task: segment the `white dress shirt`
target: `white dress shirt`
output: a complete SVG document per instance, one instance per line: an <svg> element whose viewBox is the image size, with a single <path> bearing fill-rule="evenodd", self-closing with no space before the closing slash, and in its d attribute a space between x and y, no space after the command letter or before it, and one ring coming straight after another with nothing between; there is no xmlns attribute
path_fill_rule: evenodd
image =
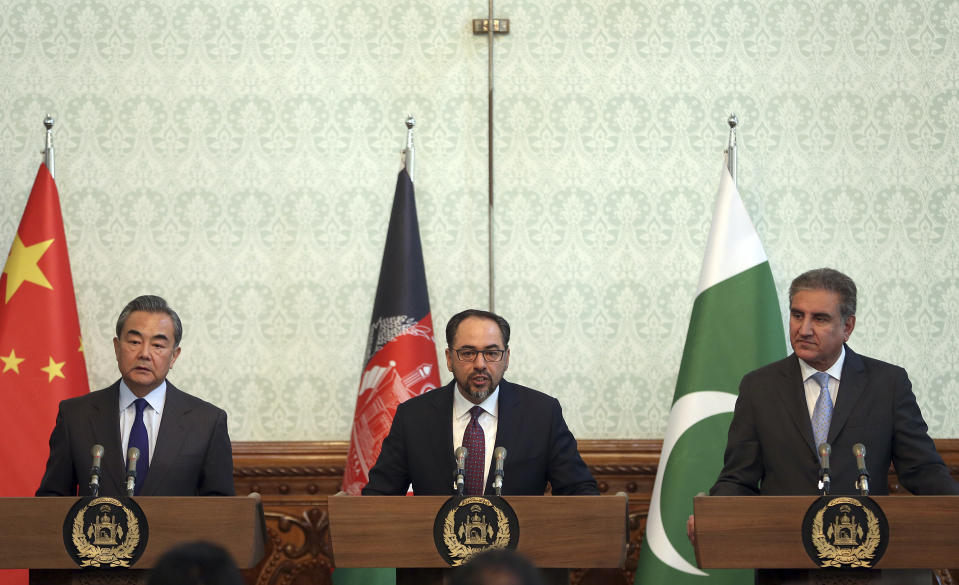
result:
<svg viewBox="0 0 959 585"><path fill-rule="evenodd" d="M144 421L149 441L149 461L152 461L166 397L167 385L165 379L159 386L151 391L145 398L148 404L144 411ZM122 456L125 463L131 430L136 416L136 409L134 402L137 398L121 378L119 389L119 412L122 452Z"/></svg>
<svg viewBox="0 0 959 585"><path fill-rule="evenodd" d="M479 405L485 411L477 419L484 432L485 444L484 487L488 478L496 436L498 420L498 398L499 386ZM465 431L471 419L470 410L476 405L466 399L459 390L458 385L454 384L453 425L453 451L462 445Z"/></svg>
<svg viewBox="0 0 959 585"><path fill-rule="evenodd" d="M804 385L805 394L809 415L811 419L817 401L821 391L820 384L811 377L819 371L804 361L800 357L799 361ZM843 345L839 358L831 367L826 370L830 377L829 386L830 395L834 408L837 402L841 373L845 357L845 349Z"/></svg>

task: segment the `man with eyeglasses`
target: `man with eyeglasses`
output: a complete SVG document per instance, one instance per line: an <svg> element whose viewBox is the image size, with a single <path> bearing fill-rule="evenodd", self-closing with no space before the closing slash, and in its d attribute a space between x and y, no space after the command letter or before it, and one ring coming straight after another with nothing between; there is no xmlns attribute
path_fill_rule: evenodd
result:
<svg viewBox="0 0 959 585"><path fill-rule="evenodd" d="M465 495L493 494L494 467L493 454L498 446L506 449L502 489L503 495L543 495L548 484L555 495L599 495L598 486L578 452L576 441L565 423L559 402L544 393L509 382L502 378L509 365L509 325L505 319L491 312L471 309L455 314L446 326L446 361L454 380L445 386L411 399L399 405L377 461L369 474L369 481L362 491L363 495L403 495L411 484L414 495L446 495L454 492L454 478L457 466L454 455L458 447L467 447Z"/></svg>

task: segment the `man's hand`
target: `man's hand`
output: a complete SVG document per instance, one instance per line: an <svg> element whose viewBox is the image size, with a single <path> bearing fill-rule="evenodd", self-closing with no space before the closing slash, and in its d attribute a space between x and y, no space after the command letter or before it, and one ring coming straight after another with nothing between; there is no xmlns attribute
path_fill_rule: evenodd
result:
<svg viewBox="0 0 959 585"><path fill-rule="evenodd" d="M695 546L695 524L694 515L690 515L688 518L686 527L687 531L687 536L690 542Z"/></svg>

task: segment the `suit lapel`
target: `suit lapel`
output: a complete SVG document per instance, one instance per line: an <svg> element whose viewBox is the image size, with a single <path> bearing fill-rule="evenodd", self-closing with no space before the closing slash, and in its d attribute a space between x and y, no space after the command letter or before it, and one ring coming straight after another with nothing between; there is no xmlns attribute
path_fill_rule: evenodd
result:
<svg viewBox="0 0 959 585"><path fill-rule="evenodd" d="M783 361L780 373L783 377L783 383L777 386L786 411L809 448L814 455L818 453L812 431L812 426L805 397L805 391L798 357L793 354Z"/></svg>
<svg viewBox="0 0 959 585"><path fill-rule="evenodd" d="M833 443L847 421L857 403L865 390L866 382L865 367L861 357L846 346L846 354L840 381L840 392L837 397L828 435L828 442Z"/></svg>
<svg viewBox="0 0 959 585"><path fill-rule="evenodd" d="M159 494L163 480L168 474L170 468L181 448L182 443L187 434L187 430L190 424L187 415L191 409L185 404L184 393L167 381L166 397L160 425L146 480L140 494L144 496Z"/></svg>
<svg viewBox="0 0 959 585"><path fill-rule="evenodd" d="M455 392L455 380L446 386L429 391L428 396L432 396L432 405L435 411L430 421L426 422L431 435L430 440L433 453L433 461L442 462L449 462L450 466L454 465L452 414L453 404L453 392ZM445 424L431 424L437 420L442 420ZM452 475L450 479L452 485Z"/></svg>
<svg viewBox="0 0 959 585"><path fill-rule="evenodd" d="M519 397L514 390L513 385L504 379L501 378L498 402L498 411L497 432L493 448L501 446L507 449L507 457L516 445L517 447L516 435L522 424L520 417L522 410L519 406ZM491 459L490 468L487 474L487 481L486 490L490 491L494 475L493 469L495 465L495 461ZM514 457L521 455L515 452Z"/></svg>
<svg viewBox="0 0 959 585"><path fill-rule="evenodd" d="M125 493L125 455L122 451L120 431L119 412L119 380L103 391L94 393L95 398L91 401L89 421L94 443L104 446L104 456L101 462L101 482L110 481L117 493Z"/></svg>

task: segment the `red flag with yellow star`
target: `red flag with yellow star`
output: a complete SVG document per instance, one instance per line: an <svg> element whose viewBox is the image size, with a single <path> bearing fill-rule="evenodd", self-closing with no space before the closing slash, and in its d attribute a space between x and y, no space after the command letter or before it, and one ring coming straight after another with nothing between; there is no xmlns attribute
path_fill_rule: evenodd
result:
<svg viewBox="0 0 959 585"><path fill-rule="evenodd" d="M41 479L49 451L48 442L61 400L89 392L89 388L64 228L56 185L46 166L41 164L0 280L0 424L0 459L4 464L6 480L0 483L0 497L33 495Z"/></svg>

